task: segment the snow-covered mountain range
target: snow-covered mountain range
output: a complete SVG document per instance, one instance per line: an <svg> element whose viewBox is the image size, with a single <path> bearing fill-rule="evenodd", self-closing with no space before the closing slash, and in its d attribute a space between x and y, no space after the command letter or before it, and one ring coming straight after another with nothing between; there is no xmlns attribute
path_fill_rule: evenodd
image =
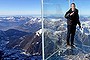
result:
<svg viewBox="0 0 90 60"><path fill-rule="evenodd" d="M36 57L33 58L37 58L36 56L38 56L38 60L39 59L41 59L42 51L40 50L42 50L41 46L42 42L41 38L42 38L41 36L42 32L41 25L42 27L41 22L41 17L35 17L27 16L29 17L17 16L18 17L14 16L10 16L8 17L0 17L0 52L4 59L32 59L32 55ZM44 33L45 45L44 49L45 47L45 58L49 57L51 55L56 51L61 48L65 49L64 45L66 42L67 28L67 24L65 18L61 17L59 18L44 18ZM82 17L84 16L80 17L80 20L83 28L82 29L81 31L78 27L77 25L77 29L75 37L75 42L78 46L81 49L87 52L85 55L82 51L80 52L77 52L79 53L73 56L72 57L80 55L78 56L82 57L83 56L85 57L87 54L87 58L90 54L90 42L89 44L90 40L90 23L89 25L90 20L89 17ZM68 60L69 59L67 58L71 56L69 56L62 58L64 59L64 58ZM57 54L56 55L52 58L50 59L58 58L56 57L55 57ZM82 52L83 55L81 56L80 53Z"/></svg>
<svg viewBox="0 0 90 60"><path fill-rule="evenodd" d="M83 56L83 60L88 59L86 60L90 59L89 57L90 49L90 41L89 43L90 39L90 27L89 29L90 25L89 23L90 21L88 18L89 17L80 17L80 21L82 25L82 30L80 29L79 28L77 24L77 29L75 37L75 45L77 45L77 49L79 50L74 49L76 50L74 51L68 54L71 54L69 55L65 54L64 56L60 56L60 54L58 57L58 51L57 53L58 49L61 53L62 51L62 49L66 49L65 46L66 42L67 30L67 25L66 20L60 18L56 19L57 18L53 19L55 18L45 18L44 24L45 32L45 39L44 37L45 41L45 58L49 60L50 59L51 60L55 59L56 60L62 60L60 59L65 60L69 60L69 59L73 60L77 59L78 60L82 60L81 56L82 58ZM72 56L73 53L78 53L73 55ZM88 57L89 58L86 58L86 54ZM80 55L81 54L83 55Z"/></svg>
<svg viewBox="0 0 90 60"><path fill-rule="evenodd" d="M20 60L25 59L27 60L30 59L28 60L33 59L39 59L41 60L42 57L41 56L42 52L41 54L42 50L41 52L42 48L41 50L41 34L39 34L39 29L41 29L41 18L39 17L25 17L19 16L21 17L17 17L11 16L13 17L0 17L0 27L1 25L0 30L0 53L3 53L1 54L0 55L0 57L5 60L9 59L10 60L14 60L12 59L17 60L17 59Z"/></svg>

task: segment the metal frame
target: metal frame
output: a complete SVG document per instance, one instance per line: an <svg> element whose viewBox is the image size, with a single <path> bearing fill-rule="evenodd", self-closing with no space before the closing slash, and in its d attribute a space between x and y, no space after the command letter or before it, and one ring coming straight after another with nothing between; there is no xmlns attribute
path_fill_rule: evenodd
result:
<svg viewBox="0 0 90 60"><path fill-rule="evenodd" d="M41 0L41 13L42 25L42 60L44 60L44 27L43 24L44 26L43 21L44 21L43 16L43 0Z"/></svg>

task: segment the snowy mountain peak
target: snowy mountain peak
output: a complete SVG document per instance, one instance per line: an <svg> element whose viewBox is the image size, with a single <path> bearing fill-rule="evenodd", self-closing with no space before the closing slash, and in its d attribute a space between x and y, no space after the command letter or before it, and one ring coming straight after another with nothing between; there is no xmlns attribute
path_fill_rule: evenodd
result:
<svg viewBox="0 0 90 60"><path fill-rule="evenodd" d="M30 24L39 23L41 22L41 18L31 18L30 20L25 23L25 24L29 24L30 26Z"/></svg>
<svg viewBox="0 0 90 60"><path fill-rule="evenodd" d="M41 29L37 31L36 34L38 36L40 36L42 33L42 29Z"/></svg>

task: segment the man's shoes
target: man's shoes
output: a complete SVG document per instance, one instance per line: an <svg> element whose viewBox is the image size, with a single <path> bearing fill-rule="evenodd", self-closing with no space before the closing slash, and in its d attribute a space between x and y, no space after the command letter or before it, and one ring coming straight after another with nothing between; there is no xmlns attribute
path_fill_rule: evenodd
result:
<svg viewBox="0 0 90 60"><path fill-rule="evenodd" d="M71 47L68 43L67 45L67 49L71 49Z"/></svg>
<svg viewBox="0 0 90 60"><path fill-rule="evenodd" d="M73 44L71 44L71 47L73 48L77 47Z"/></svg>

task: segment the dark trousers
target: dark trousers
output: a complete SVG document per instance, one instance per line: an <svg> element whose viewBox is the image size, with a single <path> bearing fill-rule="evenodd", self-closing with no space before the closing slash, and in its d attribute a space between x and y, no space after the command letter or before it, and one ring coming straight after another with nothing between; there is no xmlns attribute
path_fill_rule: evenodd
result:
<svg viewBox="0 0 90 60"><path fill-rule="evenodd" d="M76 25L68 25L67 28L67 44L70 44L69 42L71 38L71 44L72 46L74 43L74 38L76 29Z"/></svg>

